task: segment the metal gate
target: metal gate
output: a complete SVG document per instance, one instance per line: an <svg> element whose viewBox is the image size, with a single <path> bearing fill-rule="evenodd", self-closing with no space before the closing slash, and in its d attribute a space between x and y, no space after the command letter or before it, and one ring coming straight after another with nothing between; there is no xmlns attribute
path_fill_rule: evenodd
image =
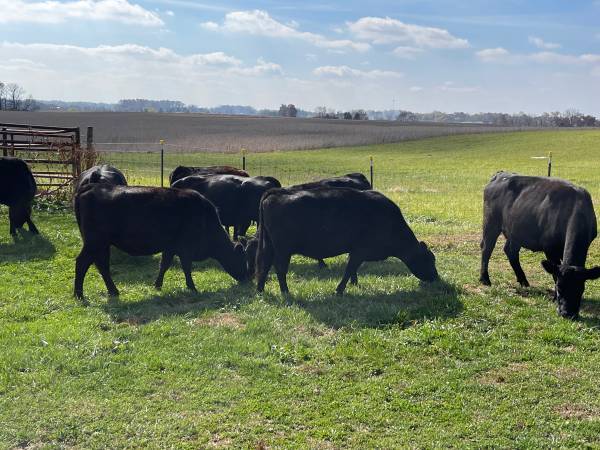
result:
<svg viewBox="0 0 600 450"><path fill-rule="evenodd" d="M56 127L21 124L0 123L0 147L3 156L13 156L23 159L31 168L38 187L38 195L49 195L65 189L70 189L81 173L81 136L79 127Z"/></svg>

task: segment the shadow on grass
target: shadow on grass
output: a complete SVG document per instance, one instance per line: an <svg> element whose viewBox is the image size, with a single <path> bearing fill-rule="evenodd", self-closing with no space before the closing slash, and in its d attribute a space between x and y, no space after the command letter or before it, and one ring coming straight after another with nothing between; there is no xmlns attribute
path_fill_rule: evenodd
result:
<svg viewBox="0 0 600 450"><path fill-rule="evenodd" d="M453 317L464 309L455 287L443 281L432 283L422 283L415 289L407 291L399 290L392 292L368 292L363 288L359 294L350 290L342 297L333 294L324 296L318 295L296 299L279 295L263 294L264 301L276 306L286 307L290 304L303 308L317 321L334 328L350 326L369 328L393 325L409 326L416 321ZM254 283L246 283L215 291L195 293L189 291L182 285L181 290L173 293L163 294L159 292L138 302L122 302L117 299L110 299L103 307L114 321L135 324L144 324L167 316L197 314L207 310L235 306L251 301L257 293ZM150 285L158 273L158 259L154 257L131 257L119 251L113 251L111 269L116 283L136 282ZM298 277L309 279L340 279L346 264L342 261L332 262L329 268L320 269L310 260L292 262L291 271ZM372 274L383 277L394 277L411 275L403 264L396 260L391 259L386 261L366 263L359 271L359 279L362 274ZM221 267L215 260L194 263L194 272L199 272L211 267ZM181 270L176 258L171 270Z"/></svg>
<svg viewBox="0 0 600 450"><path fill-rule="evenodd" d="M342 261L326 261L327 267L323 268L319 268L316 260L302 259L304 260L293 260L290 265L290 271L303 278L314 278L323 279L342 278L347 262L345 259ZM358 274L359 280L361 275L394 276L407 276L411 274L407 267L400 261L394 258L389 258L385 260L374 262L364 262L358 270Z"/></svg>
<svg viewBox="0 0 600 450"><path fill-rule="evenodd" d="M42 260L50 259L56 252L55 246L44 236L40 234L33 234L28 231L19 230L11 243L4 244L0 243L0 261L20 262Z"/></svg>
<svg viewBox="0 0 600 450"><path fill-rule="evenodd" d="M585 295L580 309L580 316L578 320L586 325L587 327L600 329L600 299L594 298L585 298ZM585 315L581 315L582 312Z"/></svg>
<svg viewBox="0 0 600 450"><path fill-rule="evenodd" d="M135 325L144 324L164 317L190 314L194 315L207 310L217 309L227 306L231 307L247 302L253 295L255 287L251 284L236 284L226 289L210 292L192 292L184 288L174 293L163 294L159 291L154 295L137 302L122 302L117 298L110 298L103 308L115 322L125 322Z"/></svg>
<svg viewBox="0 0 600 450"><path fill-rule="evenodd" d="M286 296L287 303L299 306L306 310L314 319L332 328L339 328L349 326L363 328L375 328L384 327L394 324L409 326L418 321L454 317L461 313L464 307L458 296L458 289L442 280L432 283L421 283L417 289L406 291L400 290L389 293L367 293L363 292L358 294L346 293L342 296L332 295L312 300L296 299L292 296ZM282 303L281 296L265 295L265 300L272 303Z"/></svg>

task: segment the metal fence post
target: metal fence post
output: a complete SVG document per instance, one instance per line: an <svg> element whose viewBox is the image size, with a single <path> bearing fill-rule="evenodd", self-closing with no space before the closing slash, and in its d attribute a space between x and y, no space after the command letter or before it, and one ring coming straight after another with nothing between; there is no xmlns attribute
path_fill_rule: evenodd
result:
<svg viewBox="0 0 600 450"><path fill-rule="evenodd" d="M242 155L242 170L246 171L246 151L243 147L241 151Z"/></svg>
<svg viewBox="0 0 600 450"><path fill-rule="evenodd" d="M370 156L370 177L371 189L375 188L374 187L374 169L373 160L373 156Z"/></svg>
<svg viewBox="0 0 600 450"><path fill-rule="evenodd" d="M551 175L552 163L552 152L549 152L548 159L548 177L552 176Z"/></svg>
<svg viewBox="0 0 600 450"><path fill-rule="evenodd" d="M161 139L160 141L161 147L161 166L160 170L161 176L161 187L164 187L164 144L164 140Z"/></svg>

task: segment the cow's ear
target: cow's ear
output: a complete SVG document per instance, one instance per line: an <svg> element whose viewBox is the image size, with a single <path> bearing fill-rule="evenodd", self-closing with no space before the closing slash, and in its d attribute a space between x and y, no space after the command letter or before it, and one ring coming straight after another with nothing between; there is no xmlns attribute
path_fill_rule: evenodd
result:
<svg viewBox="0 0 600 450"><path fill-rule="evenodd" d="M541 264L545 271L549 273L550 274L554 275L556 274L558 269L558 265L548 260L543 260Z"/></svg>
<svg viewBox="0 0 600 450"><path fill-rule="evenodd" d="M586 280L592 280L600 278L600 267L596 265L596 267L590 269L586 269L584 273L584 276Z"/></svg>

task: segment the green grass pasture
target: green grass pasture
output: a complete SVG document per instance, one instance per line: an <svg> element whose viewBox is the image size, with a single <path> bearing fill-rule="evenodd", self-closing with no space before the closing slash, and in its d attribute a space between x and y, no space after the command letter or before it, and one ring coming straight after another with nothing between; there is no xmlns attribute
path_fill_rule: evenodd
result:
<svg viewBox="0 0 600 450"><path fill-rule="evenodd" d="M533 287L519 289L499 242L490 265L492 288L478 286L482 190L492 174L501 169L536 175L546 174L546 162L530 158L554 152L553 174L585 186L596 200L600 199L600 131L545 131L436 138L381 146L306 151L248 154L249 171L278 176L285 184L354 171L368 172L370 154L375 160L375 186L398 203L419 238L428 242L436 254L442 282L423 286L398 260L364 264L359 271L360 286L349 286L344 297L332 295L344 269L345 256L329 259L329 269L318 270L314 261L294 256L289 275L290 297L282 297L272 274L263 295L257 295L253 285L238 285L213 262L197 263L193 274L199 293L189 293L177 263L166 275L162 293L151 287L158 268L158 257L133 258L114 250L111 267L122 297L108 300L100 275L92 267L86 279L87 307L72 298L74 259L80 248L80 237L71 211L36 210L33 217L42 234L37 238L25 233L14 242L9 236L6 208L0 209L0 448L193 448L224 447L249 448L536 447L600 447L600 282L588 283L580 322L559 319L549 293L553 283L540 267L541 255L522 251L522 263ZM108 154L104 158L123 168L133 184L158 184L155 154ZM209 165L226 163L239 165L239 155L205 154L168 154L167 169L179 164ZM600 244L593 243L588 264L600 264Z"/></svg>

